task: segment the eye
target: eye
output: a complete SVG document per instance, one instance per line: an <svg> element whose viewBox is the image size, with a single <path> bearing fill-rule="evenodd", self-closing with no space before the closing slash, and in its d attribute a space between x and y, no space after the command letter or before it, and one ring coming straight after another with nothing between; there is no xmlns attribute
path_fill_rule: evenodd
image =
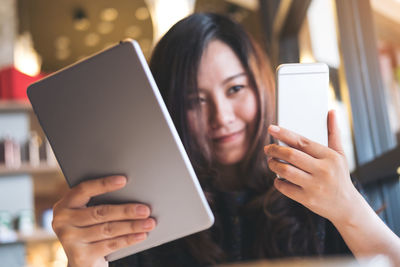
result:
<svg viewBox="0 0 400 267"><path fill-rule="evenodd" d="M233 94L238 92L246 86L243 85L237 85L233 86L228 89L228 94L230 94L228 95Z"/></svg>
<svg viewBox="0 0 400 267"><path fill-rule="evenodd" d="M197 106L205 104L207 102L206 98L198 96L196 97L190 97L188 100L189 104L189 108L195 108Z"/></svg>

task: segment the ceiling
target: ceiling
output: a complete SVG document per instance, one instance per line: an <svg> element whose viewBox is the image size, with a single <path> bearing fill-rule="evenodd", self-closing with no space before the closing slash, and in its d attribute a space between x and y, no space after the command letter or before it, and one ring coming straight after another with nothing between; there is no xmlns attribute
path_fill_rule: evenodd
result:
<svg viewBox="0 0 400 267"><path fill-rule="evenodd" d="M373 10L374 22L376 29L377 34L380 39L399 46L400 44L400 9L400 1L396 0L371 0L371 6Z"/></svg>
<svg viewBox="0 0 400 267"><path fill-rule="evenodd" d="M73 63L82 58L97 52L128 37L138 40L146 57L150 58L153 35L152 22L144 0L56 0L18 0L19 33L27 32L31 33L35 49L42 58L42 72L52 72ZM258 11L240 5L240 1L224 0L196 0L195 11L208 11L228 14L242 23L255 38L262 41L261 27L259 21ZM104 15L108 12L108 16Z"/></svg>
<svg viewBox="0 0 400 267"><path fill-rule="evenodd" d="M19 14L20 32L27 31L31 32L35 49L39 53L42 58L42 69L45 71L53 71L70 64L82 58L105 48L127 37L132 37L137 38L141 45L144 52L148 52L152 39L152 23L149 15L146 19L137 19L135 12L141 8L147 8L143 0L117 0L113 1L105 0L59 0L55 1L49 0L19 0ZM105 23L113 29L107 33L100 33L100 25L105 22L101 18L101 12L107 8L113 8L118 12L118 16L112 21ZM76 29L76 25L86 21L86 25L79 30ZM129 33L133 34L137 36L129 36ZM131 30L136 28L140 30Z"/></svg>

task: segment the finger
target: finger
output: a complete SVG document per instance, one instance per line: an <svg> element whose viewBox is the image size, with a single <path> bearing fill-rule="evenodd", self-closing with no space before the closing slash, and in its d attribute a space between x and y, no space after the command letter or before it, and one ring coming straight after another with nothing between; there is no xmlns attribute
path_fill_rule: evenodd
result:
<svg viewBox="0 0 400 267"><path fill-rule="evenodd" d="M274 184L275 188L283 194L291 199L300 203L302 203L301 201L304 197L304 193L302 188L296 185L286 181L277 178L274 180Z"/></svg>
<svg viewBox="0 0 400 267"><path fill-rule="evenodd" d="M312 141L302 136L282 127L274 125L270 125L268 129L269 133L274 137L279 140L291 147L295 148L308 154L315 158L324 158L329 152L326 147L318 143Z"/></svg>
<svg viewBox="0 0 400 267"><path fill-rule="evenodd" d="M264 147L264 151L267 156L278 159L283 160L289 163L306 172L311 173L315 170L315 167L318 163L316 159L305 153L299 150L290 147L275 145L277 144L272 144Z"/></svg>
<svg viewBox="0 0 400 267"><path fill-rule="evenodd" d="M101 257L105 257L105 256L122 248L128 247L134 245L143 241L147 238L147 234L145 233L134 233L136 234L131 234L122 236L107 240L100 241L93 243L90 244L89 252L88 250L89 255L97 255Z"/></svg>
<svg viewBox="0 0 400 267"><path fill-rule="evenodd" d="M80 228L76 228L76 234L80 237L83 242L88 243L106 240L129 234L142 233L148 232L154 229L156 223L153 218L147 218L149 219L141 220L128 221L110 222L96 225L88 227Z"/></svg>
<svg viewBox="0 0 400 267"><path fill-rule="evenodd" d="M338 126L336 113L335 110L330 110L328 113L328 144L329 148L330 148L343 155L344 155L344 151L342 145L340 135L340 131Z"/></svg>
<svg viewBox="0 0 400 267"><path fill-rule="evenodd" d="M127 182L126 177L120 176L111 176L103 178L96 179L83 182L76 186L72 188L66 196L60 201L59 206L65 206L71 208L80 208L85 206L89 201L91 197L118 190L125 186L126 182Z"/></svg>
<svg viewBox="0 0 400 267"><path fill-rule="evenodd" d="M145 205L141 204L123 204L119 205L98 205L86 208L80 209L74 209L66 211L65 217L75 226L81 227L86 226L102 223L114 221L130 220L135 219L142 219L146 218L150 216L150 208Z"/></svg>
<svg viewBox="0 0 400 267"><path fill-rule="evenodd" d="M283 163L275 159L269 159L268 164L269 168L280 177L284 178L294 184L300 187L301 187L305 186L311 179L311 175L299 169L298 168L287 163Z"/></svg>

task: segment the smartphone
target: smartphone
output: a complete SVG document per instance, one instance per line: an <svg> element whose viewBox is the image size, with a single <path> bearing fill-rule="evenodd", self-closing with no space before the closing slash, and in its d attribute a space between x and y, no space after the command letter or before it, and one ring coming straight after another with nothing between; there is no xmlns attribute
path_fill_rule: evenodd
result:
<svg viewBox="0 0 400 267"><path fill-rule="evenodd" d="M281 127L291 130L311 140L326 146L328 145L327 121L329 92L329 69L327 65L323 63L298 63L294 64L283 64L278 67L276 73L277 90L276 97L276 104L277 124ZM279 145L287 145L279 141Z"/></svg>

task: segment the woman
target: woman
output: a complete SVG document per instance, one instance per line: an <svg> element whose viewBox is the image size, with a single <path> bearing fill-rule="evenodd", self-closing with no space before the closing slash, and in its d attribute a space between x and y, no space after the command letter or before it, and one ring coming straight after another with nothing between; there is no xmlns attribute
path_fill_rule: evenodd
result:
<svg viewBox="0 0 400 267"><path fill-rule="evenodd" d="M353 253L357 257L382 253L387 255L399 265L400 240L380 220L358 192L351 181L343 152L333 110L328 116L329 147L322 146L285 129L272 125L274 116L274 91L273 76L266 56L238 24L222 16L214 14L194 14L179 22L161 39L154 51L150 65L151 69L210 204L216 218L215 225L210 229L131 256L112 263L111 266L199 266L227 262L265 258ZM152 219L149 207L137 204L86 206L91 197L122 188L126 182L125 177L108 177L82 183L69 191L54 207L53 227L67 254L70 266L107 266L104 256L123 247L133 245L145 239L148 232L156 227L156 221ZM292 147L281 147L270 142L273 138L281 140ZM287 180L275 179L277 174ZM292 164L285 164L278 160L284 160Z"/></svg>

